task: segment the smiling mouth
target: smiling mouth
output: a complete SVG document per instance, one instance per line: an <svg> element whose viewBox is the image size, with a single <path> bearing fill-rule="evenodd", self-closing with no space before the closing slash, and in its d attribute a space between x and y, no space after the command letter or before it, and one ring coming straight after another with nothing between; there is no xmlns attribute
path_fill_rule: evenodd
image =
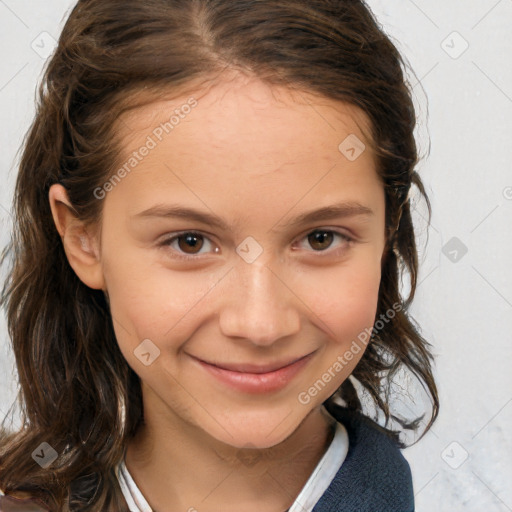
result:
<svg viewBox="0 0 512 512"><path fill-rule="evenodd" d="M312 353L306 355L286 360L286 362L265 364L259 365L251 363L213 363L196 358L194 358L203 363L223 370L240 373L261 374L271 373L286 368L311 355Z"/></svg>
<svg viewBox="0 0 512 512"><path fill-rule="evenodd" d="M211 363L192 356L191 359L217 381L223 385L242 393L259 394L276 392L286 387L302 370L311 360L316 351L306 355L288 359L281 362L256 365L252 363Z"/></svg>

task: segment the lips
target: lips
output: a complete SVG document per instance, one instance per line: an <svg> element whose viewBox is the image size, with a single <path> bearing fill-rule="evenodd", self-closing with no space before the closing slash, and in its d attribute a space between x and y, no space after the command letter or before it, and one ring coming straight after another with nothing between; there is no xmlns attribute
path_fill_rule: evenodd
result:
<svg viewBox="0 0 512 512"><path fill-rule="evenodd" d="M222 385L235 390L239 392L255 394L260 393L269 393L276 392L286 387L300 372L309 362L313 357L314 352L297 358L289 358L281 362L261 364L245 363L217 363L207 362L191 356L192 361L200 367L208 375L213 378Z"/></svg>
<svg viewBox="0 0 512 512"><path fill-rule="evenodd" d="M258 365L250 363L215 363L204 361L198 358L202 362L220 369L242 373L263 374L273 372L287 367L308 356L310 354L289 359L285 362L277 363L271 363Z"/></svg>

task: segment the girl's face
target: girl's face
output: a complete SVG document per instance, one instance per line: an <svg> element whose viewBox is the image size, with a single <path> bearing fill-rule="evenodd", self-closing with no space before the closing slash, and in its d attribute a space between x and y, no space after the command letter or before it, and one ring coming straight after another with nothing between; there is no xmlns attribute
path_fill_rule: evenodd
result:
<svg viewBox="0 0 512 512"><path fill-rule="evenodd" d="M271 447L288 437L313 409L317 409L348 377L363 354L365 329L371 329L375 319L384 245L385 196L368 144L365 151L358 141L366 141L358 125L369 127L363 113L345 104L241 78L217 84L202 93L144 106L124 115L117 129L125 151L118 176L97 193L103 202L100 262L103 288L108 294L118 344L128 363L142 380L145 414L170 425L189 424L232 446Z"/></svg>

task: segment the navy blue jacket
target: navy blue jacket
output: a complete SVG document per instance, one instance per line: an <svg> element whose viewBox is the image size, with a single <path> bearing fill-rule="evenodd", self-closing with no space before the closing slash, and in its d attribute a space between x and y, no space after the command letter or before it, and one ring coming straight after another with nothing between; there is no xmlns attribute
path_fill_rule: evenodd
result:
<svg viewBox="0 0 512 512"><path fill-rule="evenodd" d="M328 488L314 507L312 512L414 512L414 498L411 473L410 468L393 438L378 429L373 422L364 416L340 406L331 406L330 413L347 428L349 439L349 449L345 460Z"/></svg>
<svg viewBox="0 0 512 512"><path fill-rule="evenodd" d="M330 406L330 413L346 427L349 438L349 448L346 458L329 486L315 506L312 512L414 512L414 498L410 468L394 440L376 427L373 422L364 416L340 406ZM44 510L31 501L0 496L0 512L38 512Z"/></svg>

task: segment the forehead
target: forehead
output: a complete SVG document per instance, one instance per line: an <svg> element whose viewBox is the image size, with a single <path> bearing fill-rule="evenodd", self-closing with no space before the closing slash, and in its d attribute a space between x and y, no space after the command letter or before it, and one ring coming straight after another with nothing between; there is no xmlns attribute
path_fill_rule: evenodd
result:
<svg viewBox="0 0 512 512"><path fill-rule="evenodd" d="M330 154L338 155L340 143L349 135L353 134L366 143L367 149L370 142L371 123L363 111L356 106L328 98L300 89L296 86L271 85L256 78L239 73L235 73L196 88L190 87L180 92L162 90L161 99L149 102L120 116L114 132L125 150L131 151L152 134L157 141L178 150L199 155L229 148L230 160L245 161L244 167L249 170L252 156L258 160L261 169L268 160L297 160L301 159L316 160ZM190 108L190 101L194 101L196 106Z"/></svg>
<svg viewBox="0 0 512 512"><path fill-rule="evenodd" d="M362 199L380 184L368 138L370 124L364 113L356 107L290 87L271 86L257 79L239 76L225 80L218 80L212 85L154 101L125 113L119 120L116 130L123 151L119 166L133 159L136 165L114 192L114 196L123 191L131 212L151 203L165 203L172 196L186 196L199 204L203 203L214 209L225 211L232 207L234 216L241 206L252 211L274 205L289 209L304 195L303 203L317 203L319 199ZM340 152L340 143L353 136L366 145L366 150L353 162ZM152 149L135 162L134 152L147 145L150 139Z"/></svg>

